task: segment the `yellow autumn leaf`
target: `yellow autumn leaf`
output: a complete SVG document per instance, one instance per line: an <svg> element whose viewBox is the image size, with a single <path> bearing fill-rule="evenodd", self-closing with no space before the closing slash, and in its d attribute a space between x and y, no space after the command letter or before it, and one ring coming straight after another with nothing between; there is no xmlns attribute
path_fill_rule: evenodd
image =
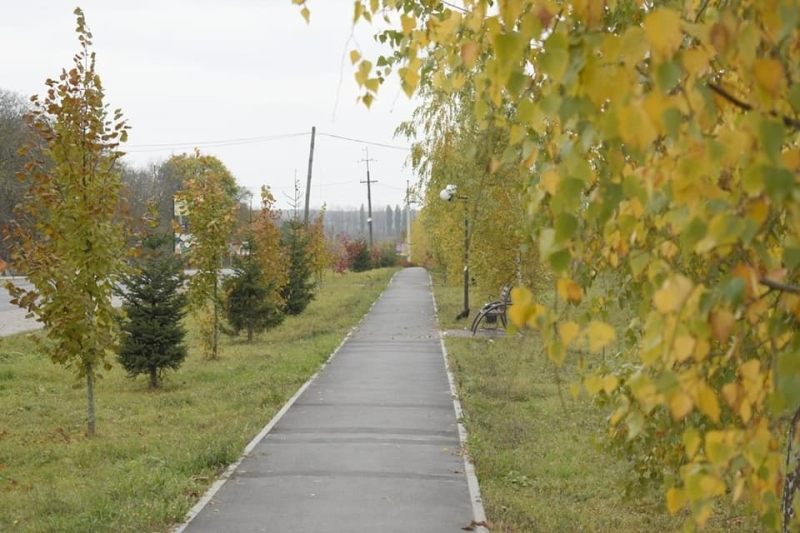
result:
<svg viewBox="0 0 800 533"><path fill-rule="evenodd" d="M790 170L796 172L800 171L800 149L787 149L781 154L784 165Z"/></svg>
<svg viewBox="0 0 800 533"><path fill-rule="evenodd" d="M711 313L709 318L712 332L712 334L717 341L721 342L725 342L729 337L735 321L733 313L726 309L722 309Z"/></svg>
<svg viewBox="0 0 800 533"><path fill-rule="evenodd" d="M559 179L560 179L559 174L555 169L551 168L543 173L541 177L541 183L544 188L546 192L552 196L555 196L557 191Z"/></svg>
<svg viewBox="0 0 800 533"><path fill-rule="evenodd" d="M756 59L753 65L753 72L756 83L769 94L775 96L780 90L784 76L782 65L778 60L767 58Z"/></svg>
<svg viewBox="0 0 800 533"><path fill-rule="evenodd" d="M539 326L538 321L539 317L544 314L546 310L543 305L537 303L532 305L532 311L529 316L526 323L530 328L534 329L538 329Z"/></svg>
<svg viewBox="0 0 800 533"><path fill-rule="evenodd" d="M746 424L749 422L752 417L752 408L750 402L744 399L739 405L738 413L743 422Z"/></svg>
<svg viewBox="0 0 800 533"><path fill-rule="evenodd" d="M673 354L679 364L681 363L693 355L695 348L697 342L695 338L689 335L680 335L675 339L673 347Z"/></svg>
<svg viewBox="0 0 800 533"><path fill-rule="evenodd" d="M656 308L661 314L667 314L676 311L684 302L691 292L694 286L691 280L679 274L665 280L660 289L654 294L653 301Z"/></svg>
<svg viewBox="0 0 800 533"><path fill-rule="evenodd" d="M740 263L735 266L731 273L733 277L738 277L744 282L745 288L745 295L748 299L754 296L758 293L759 288L758 275L755 269L748 264Z"/></svg>
<svg viewBox="0 0 800 533"><path fill-rule="evenodd" d="M372 63L367 60L362 60L359 64L358 68L355 74L355 78L359 86L364 86L369 77L372 67Z"/></svg>
<svg viewBox="0 0 800 533"><path fill-rule="evenodd" d="M511 292L512 305L508 308L508 316L512 323L517 327L522 327L534 311L533 302L533 294L528 288L522 287L515 287Z"/></svg>
<svg viewBox="0 0 800 533"><path fill-rule="evenodd" d="M603 391L607 394L611 394L617 387L619 383L619 379L613 375L607 375L602 380Z"/></svg>
<svg viewBox="0 0 800 533"><path fill-rule="evenodd" d="M739 372L740 376L747 380L754 382L760 381L763 377L761 373L761 362L757 359L751 359L739 365Z"/></svg>
<svg viewBox="0 0 800 533"><path fill-rule="evenodd" d="M698 430L692 427L688 427L684 432L682 436L682 441L687 458L691 460L696 454L702 442L702 439Z"/></svg>
<svg viewBox="0 0 800 533"><path fill-rule="evenodd" d="M480 50L478 44L473 41L469 41L461 46L460 55L463 62L468 68L472 68L475 64Z"/></svg>
<svg viewBox="0 0 800 533"><path fill-rule="evenodd" d="M700 411L716 423L718 424L721 412L719 402L716 394L712 388L704 385L699 391L697 395L697 406Z"/></svg>
<svg viewBox="0 0 800 533"><path fill-rule="evenodd" d="M693 48L683 52L682 59L682 63L684 70L689 76L700 75L704 75L709 68L710 58L708 53L703 48Z"/></svg>
<svg viewBox="0 0 800 533"><path fill-rule="evenodd" d="M351 50L349 54L350 60L353 65L357 63L361 58L361 54L356 50Z"/></svg>
<svg viewBox="0 0 800 533"><path fill-rule="evenodd" d="M597 395L603 388L603 381L601 377L595 375L586 376L583 380L583 384L588 393L592 396Z"/></svg>
<svg viewBox="0 0 800 533"><path fill-rule="evenodd" d="M622 106L617 111L617 123L620 137L624 143L632 148L640 150L645 150L658 136L658 132L641 103L637 102L631 104Z"/></svg>
<svg viewBox="0 0 800 533"><path fill-rule="evenodd" d="M739 400L739 385L735 383L726 383L722 388L721 392L722 396L729 408L734 409L737 404Z"/></svg>
<svg viewBox="0 0 800 533"><path fill-rule="evenodd" d="M400 18L403 35L409 36L416 26L416 19L413 15L409 16L403 13Z"/></svg>
<svg viewBox="0 0 800 533"><path fill-rule="evenodd" d="M569 279L563 278L557 279L557 291L560 297L567 302L578 303L583 300L583 290L577 283Z"/></svg>
<svg viewBox="0 0 800 533"><path fill-rule="evenodd" d="M616 336L615 330L611 326L604 322L598 321L591 321L586 329L590 350L596 352L609 345L615 340Z"/></svg>
<svg viewBox="0 0 800 533"><path fill-rule="evenodd" d="M572 341L576 338L579 333L580 329L579 325L575 322L569 321L559 325L559 335L561 339L564 346L568 347Z"/></svg>
<svg viewBox="0 0 800 533"><path fill-rule="evenodd" d="M668 405L673 420L677 421L681 420L692 411L693 405L692 398L686 393L681 390L674 392L669 398Z"/></svg>
<svg viewBox="0 0 800 533"><path fill-rule="evenodd" d="M681 29L681 21L679 13L670 9L662 8L648 13L644 20L644 27L645 33L653 51L656 59L662 60L667 58L674 54L680 46L683 36Z"/></svg>
<svg viewBox="0 0 800 533"><path fill-rule="evenodd" d="M716 476L712 475L704 475L700 480L700 487L703 493L708 496L719 496L724 495L726 491L726 487L724 482Z"/></svg>
<svg viewBox="0 0 800 533"><path fill-rule="evenodd" d="M675 515L679 510L685 506L686 502L686 496L684 491L679 488L671 487L666 494L666 504L668 511L671 515Z"/></svg>

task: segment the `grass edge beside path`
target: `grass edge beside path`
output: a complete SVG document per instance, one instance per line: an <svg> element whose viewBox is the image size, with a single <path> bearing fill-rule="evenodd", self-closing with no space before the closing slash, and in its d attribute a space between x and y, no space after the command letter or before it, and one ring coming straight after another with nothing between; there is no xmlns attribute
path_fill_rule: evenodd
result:
<svg viewBox="0 0 800 533"><path fill-rule="evenodd" d="M76 382L70 371L51 364L23 334L0 338L0 530L14 532L166 532L185 519L187 513L216 479L306 381L315 374L383 292L396 269L382 269L327 277L308 309L248 345L241 339L222 338L222 355L220 361L202 361L194 328L190 328L189 357L178 371L167 374L162 391L148 392L144 376L131 381L117 363L96 388L98 435L92 439L85 436L85 390L71 387Z"/></svg>

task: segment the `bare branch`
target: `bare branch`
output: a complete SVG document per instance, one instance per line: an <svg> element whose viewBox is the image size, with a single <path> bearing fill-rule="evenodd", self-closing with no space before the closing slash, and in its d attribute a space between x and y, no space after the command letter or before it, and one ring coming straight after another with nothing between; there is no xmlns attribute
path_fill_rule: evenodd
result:
<svg viewBox="0 0 800 533"><path fill-rule="evenodd" d="M709 82L708 86L712 91L737 107L745 111L750 111L754 109L752 105L737 98L718 85ZM796 130L800 130L800 120L785 116L781 116L776 111L770 111L769 115L782 120L785 126Z"/></svg>
<svg viewBox="0 0 800 533"><path fill-rule="evenodd" d="M774 281L764 277L762 277L757 281L761 284L767 287L771 290L777 290L782 292L786 292L794 294L800 294L800 287L786 284Z"/></svg>

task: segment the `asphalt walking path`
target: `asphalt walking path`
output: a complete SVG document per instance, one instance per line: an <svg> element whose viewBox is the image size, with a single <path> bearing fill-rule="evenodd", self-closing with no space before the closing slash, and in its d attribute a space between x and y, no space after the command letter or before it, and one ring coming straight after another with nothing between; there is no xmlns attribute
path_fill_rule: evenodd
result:
<svg viewBox="0 0 800 533"><path fill-rule="evenodd" d="M470 466L461 453L463 430L457 423L458 402L454 400L438 330L428 272L418 267L399 271L381 297L316 378L311 381L247 448L244 458L221 479L190 513L190 520L175 531L194 533L255 532L286 533L324 532L441 533L484 529L473 525L484 520L476 482Z"/></svg>

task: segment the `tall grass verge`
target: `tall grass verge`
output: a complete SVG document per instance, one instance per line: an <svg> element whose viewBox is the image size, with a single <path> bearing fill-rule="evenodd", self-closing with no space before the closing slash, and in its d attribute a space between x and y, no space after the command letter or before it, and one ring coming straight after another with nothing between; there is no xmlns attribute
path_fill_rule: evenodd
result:
<svg viewBox="0 0 800 533"><path fill-rule="evenodd" d="M190 355L179 371L167 374L162 390L149 393L147 379L130 380L118 365L100 381L96 389L98 435L92 438L85 437L85 392L75 388L71 372L51 364L25 335L0 338L0 531L80 533L166 532L182 518L226 466L236 460L246 445L329 356L384 289L395 268L328 278L311 304L301 315L289 317L281 326L260 336L254 344L224 337L219 361L202 361L195 327L190 323Z"/></svg>

